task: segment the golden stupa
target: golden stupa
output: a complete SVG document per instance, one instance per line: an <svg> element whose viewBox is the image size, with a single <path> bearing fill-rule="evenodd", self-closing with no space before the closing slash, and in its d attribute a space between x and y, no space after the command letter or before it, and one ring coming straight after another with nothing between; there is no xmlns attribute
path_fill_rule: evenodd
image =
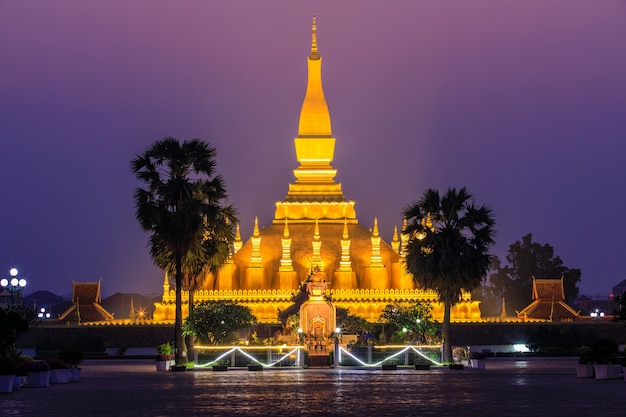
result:
<svg viewBox="0 0 626 417"><path fill-rule="evenodd" d="M316 20L313 16L311 53L308 57L308 79L306 92L300 115L298 135L294 140L298 167L294 170L295 182L290 183L286 199L277 202L272 225L260 229L256 218L252 237L244 243L238 228L231 258L216 276L207 275L202 289L194 293L195 301L228 299L250 307L260 323L278 323L278 313L293 305L292 299L314 269L318 269L325 275L329 293L335 306L345 308L369 321L376 322L385 306L392 303L421 300L433 302L433 316L440 321L443 317L443 305L437 302L436 293L415 288L412 278L404 269L402 248L406 241L400 237L396 226L390 246L380 238L376 218L368 229L358 224L354 201L346 200L341 187L335 180L336 170L331 165L334 154L335 139L332 135L330 115L322 87L321 60L317 45ZM175 293L165 276L163 302L157 303L153 317L155 321L173 321ZM471 321L480 320L478 301L471 301L469 294L465 294L462 301L452 308L452 321ZM187 316L188 306L183 304L183 315ZM184 294L184 304L188 297Z"/></svg>

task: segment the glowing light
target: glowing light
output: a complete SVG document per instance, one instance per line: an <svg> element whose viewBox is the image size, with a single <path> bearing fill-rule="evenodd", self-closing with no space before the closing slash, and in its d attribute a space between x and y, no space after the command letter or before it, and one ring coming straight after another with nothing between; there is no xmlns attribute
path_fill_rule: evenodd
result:
<svg viewBox="0 0 626 417"><path fill-rule="evenodd" d="M9 282L6 278L4 278L0 280L0 285L4 287L8 286Z"/></svg>
<svg viewBox="0 0 626 417"><path fill-rule="evenodd" d="M265 364L260 361L243 350L239 347L234 347L222 354L212 361L208 362L204 364L199 364L195 366L199 367L208 367L218 363L224 358L231 354L235 352L239 352L256 364L262 365L264 367L272 367L286 359L292 357L297 357L297 351L302 347L296 346L290 351L285 354L274 362ZM208 347L196 346L196 349L222 349L225 347ZM289 347L286 345L281 346L275 346L274 348L280 349ZM268 347L259 346L255 348L263 349L267 350ZM255 347L248 347L245 349L250 349Z"/></svg>
<svg viewBox="0 0 626 417"><path fill-rule="evenodd" d="M9 270L11 276L14 277L18 275L18 270L15 268L11 268L10 271Z"/></svg>
<svg viewBox="0 0 626 417"><path fill-rule="evenodd" d="M380 367L383 363L400 355L403 354L410 349L414 351L416 354L438 366L442 365L441 363L437 362L424 354L412 346L408 346L403 349L385 358L378 362L370 364L364 362L360 359L352 354L342 347L340 347L340 352L344 353L353 359L357 362L362 366L367 367ZM388 348L392 346L384 346ZM439 345L435 347L440 347Z"/></svg>
<svg viewBox="0 0 626 417"><path fill-rule="evenodd" d="M529 351L528 347L524 344L514 344L513 347L514 351L517 352L529 352Z"/></svg>

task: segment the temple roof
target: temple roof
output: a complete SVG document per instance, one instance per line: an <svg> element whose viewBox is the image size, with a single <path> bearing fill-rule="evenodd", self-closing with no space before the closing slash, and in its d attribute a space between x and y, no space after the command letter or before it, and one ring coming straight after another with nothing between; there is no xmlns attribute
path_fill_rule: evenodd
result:
<svg viewBox="0 0 626 417"><path fill-rule="evenodd" d="M533 277L533 282L532 299L535 300L541 299L542 300L548 300L561 301L565 299L564 293L563 278L557 279L537 279Z"/></svg>
<svg viewBox="0 0 626 417"><path fill-rule="evenodd" d="M92 322L113 320L113 315L100 305L101 298L100 291L100 280L96 282L73 282L72 306L68 308L65 312L59 315L59 320L66 321L74 321L78 323Z"/></svg>
<svg viewBox="0 0 626 417"><path fill-rule="evenodd" d="M532 296L534 301L520 312L518 312L518 317L522 319L528 319L552 321L572 321L579 316L579 312L575 311L565 302L563 282L563 276L559 279L537 279L533 277L533 291Z"/></svg>

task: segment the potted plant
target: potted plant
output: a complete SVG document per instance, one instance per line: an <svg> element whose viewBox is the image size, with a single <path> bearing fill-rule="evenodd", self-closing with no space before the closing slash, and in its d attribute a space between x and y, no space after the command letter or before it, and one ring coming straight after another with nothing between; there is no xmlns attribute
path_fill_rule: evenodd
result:
<svg viewBox="0 0 626 417"><path fill-rule="evenodd" d="M171 363L174 357L172 353L172 349L170 343L164 343L157 346L156 369L158 371L169 371Z"/></svg>
<svg viewBox="0 0 626 417"><path fill-rule="evenodd" d="M5 355L1 355L0 358L0 392L9 393L13 391L14 381L16 376L17 368L17 364Z"/></svg>
<svg viewBox="0 0 626 417"><path fill-rule="evenodd" d="M417 356L414 361L414 366L416 370L429 370L432 362L428 359L425 357L421 355L417 355Z"/></svg>
<svg viewBox="0 0 626 417"><path fill-rule="evenodd" d="M70 381L74 382L80 380L81 369L79 366L82 361L84 356L84 351L76 347L65 347L59 354L59 358L67 364L68 364L70 372Z"/></svg>
<svg viewBox="0 0 626 417"><path fill-rule="evenodd" d="M257 362L252 362L247 365L249 371L262 371L264 367L263 366L263 365Z"/></svg>
<svg viewBox="0 0 626 417"><path fill-rule="evenodd" d="M50 371L50 382L53 384L62 384L70 382L70 374L69 365L60 359L58 358L51 358L47 360Z"/></svg>
<svg viewBox="0 0 626 417"><path fill-rule="evenodd" d="M618 377L620 368L619 368L617 359L618 345L613 339L599 339L594 342L592 349L592 354L594 362L594 371L596 379L613 379Z"/></svg>
<svg viewBox="0 0 626 417"><path fill-rule="evenodd" d="M397 370L397 360L395 359L390 359L382 363L382 370Z"/></svg>
<svg viewBox="0 0 626 417"><path fill-rule="evenodd" d="M453 361L457 364L461 364L465 366L469 366L470 365L469 360L469 352L466 348L462 347L455 347L452 351Z"/></svg>
<svg viewBox="0 0 626 417"><path fill-rule="evenodd" d="M470 355L470 361L472 369L485 369L486 366L487 354L483 352L471 352Z"/></svg>
<svg viewBox="0 0 626 417"><path fill-rule="evenodd" d="M24 364L26 371L28 383L28 387L48 387L50 384L50 369L48 363L44 360L26 360Z"/></svg>
<svg viewBox="0 0 626 417"><path fill-rule="evenodd" d="M578 363L576 366L576 373L578 378L590 378L594 376L594 372L593 357L591 351L587 350L580 355Z"/></svg>
<svg viewBox="0 0 626 417"><path fill-rule="evenodd" d="M212 370L215 371L221 371L219 372L227 371L228 369L229 362L229 358L221 358L223 359L216 360L212 366Z"/></svg>

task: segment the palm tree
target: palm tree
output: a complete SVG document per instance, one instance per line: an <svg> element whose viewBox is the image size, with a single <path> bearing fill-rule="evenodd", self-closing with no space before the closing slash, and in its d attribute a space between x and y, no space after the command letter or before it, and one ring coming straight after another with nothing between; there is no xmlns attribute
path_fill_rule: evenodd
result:
<svg viewBox="0 0 626 417"><path fill-rule="evenodd" d="M222 177L214 173L216 151L203 141L195 139L181 143L175 138L167 137L156 142L141 155L136 156L131 163L131 169L140 181L145 182L145 187L138 187L134 194L137 218L143 230L150 232L150 253L156 265L165 270L174 272L176 293L175 320L175 348L176 362L180 364L186 362L182 327L182 286L185 273L196 273L206 267L217 272L225 258L220 255L228 252L228 246L235 236L232 225L237 222L235 209L222 203L227 197Z"/></svg>
<svg viewBox="0 0 626 417"><path fill-rule="evenodd" d="M484 205L477 207L473 200L473 196L464 187L458 191L452 187L440 198L439 191L429 188L419 201L410 203L403 211L408 224L402 232L409 236L406 251L406 270L413 275L414 283L421 288L434 290L444 305L444 316L442 326L442 334L444 346L443 362L449 362L451 358L450 317L451 307L459 301L463 291L471 291L481 284L488 271L490 257L488 251L493 242L493 228L494 222L491 209Z"/></svg>

